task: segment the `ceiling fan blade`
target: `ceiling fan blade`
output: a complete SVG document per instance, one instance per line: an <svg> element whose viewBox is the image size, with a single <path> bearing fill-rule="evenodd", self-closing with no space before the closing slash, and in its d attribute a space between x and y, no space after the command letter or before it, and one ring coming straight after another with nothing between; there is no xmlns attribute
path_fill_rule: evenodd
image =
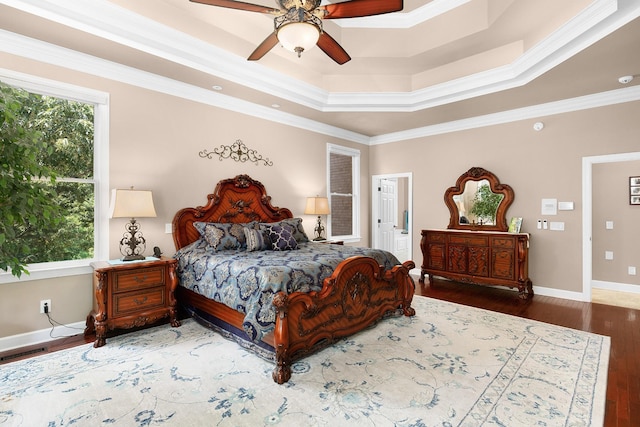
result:
<svg viewBox="0 0 640 427"><path fill-rule="evenodd" d="M276 9L271 7L249 3L232 0L190 0L191 2L214 6L253 12L272 14L277 13L281 13L280 9Z"/></svg>
<svg viewBox="0 0 640 427"><path fill-rule="evenodd" d="M277 37L276 32L274 32L266 38L254 51L248 58L248 60L253 61L261 59L262 57L274 47L275 47L278 42L278 38Z"/></svg>
<svg viewBox="0 0 640 427"><path fill-rule="evenodd" d="M401 11L403 8L403 0L351 0L340 3L330 4L322 7L326 13L323 19L335 19L344 18L363 17Z"/></svg>
<svg viewBox="0 0 640 427"><path fill-rule="evenodd" d="M341 65L351 60L351 58L348 54L330 35L325 32L322 32L316 45L322 50L337 63Z"/></svg>

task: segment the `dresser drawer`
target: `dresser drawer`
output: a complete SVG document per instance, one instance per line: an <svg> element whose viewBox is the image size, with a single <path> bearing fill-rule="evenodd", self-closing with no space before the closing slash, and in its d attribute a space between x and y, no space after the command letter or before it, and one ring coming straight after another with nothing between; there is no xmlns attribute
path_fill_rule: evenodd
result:
<svg viewBox="0 0 640 427"><path fill-rule="evenodd" d="M113 293L125 292L138 289L142 289L159 286L164 286L165 282L164 267L149 267L147 268L142 268L129 271L119 271L114 273L113 278Z"/></svg>
<svg viewBox="0 0 640 427"><path fill-rule="evenodd" d="M450 235L449 240L450 244L462 245L471 246L488 246L489 244L488 237L482 235L463 234L459 235Z"/></svg>
<svg viewBox="0 0 640 427"><path fill-rule="evenodd" d="M441 233L427 233L423 232L423 233L426 237L428 241L428 242L439 243L444 243L445 241L445 235Z"/></svg>
<svg viewBox="0 0 640 427"><path fill-rule="evenodd" d="M512 237L493 237L492 240L492 247L497 248L515 248L515 239Z"/></svg>
<svg viewBox="0 0 640 427"><path fill-rule="evenodd" d="M165 306L165 299L166 289L162 287L155 288L132 292L116 294L113 295L113 311L112 316L116 317L132 313L136 313L151 309Z"/></svg>

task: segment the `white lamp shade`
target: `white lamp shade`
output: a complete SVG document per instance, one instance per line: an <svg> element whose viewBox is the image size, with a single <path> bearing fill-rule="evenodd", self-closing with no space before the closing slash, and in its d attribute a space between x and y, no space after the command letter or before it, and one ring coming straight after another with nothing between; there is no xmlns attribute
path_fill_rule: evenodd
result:
<svg viewBox="0 0 640 427"><path fill-rule="evenodd" d="M303 22L294 22L282 26L278 29L277 36L282 46L286 49L293 52L298 52L299 50L306 51L315 46L320 36L319 29L314 25Z"/></svg>
<svg viewBox="0 0 640 427"><path fill-rule="evenodd" d="M152 197L152 192L148 190L118 189L112 189L110 209L110 218L119 218L123 217L128 218L157 217Z"/></svg>
<svg viewBox="0 0 640 427"><path fill-rule="evenodd" d="M328 199L325 197L308 197L307 200L306 207L304 213L305 214L322 215L326 215L330 214Z"/></svg>

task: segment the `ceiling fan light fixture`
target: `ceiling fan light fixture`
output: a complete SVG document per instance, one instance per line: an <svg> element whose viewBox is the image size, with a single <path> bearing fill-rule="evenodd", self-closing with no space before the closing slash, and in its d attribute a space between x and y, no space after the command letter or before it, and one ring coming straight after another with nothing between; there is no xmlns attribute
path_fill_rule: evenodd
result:
<svg viewBox="0 0 640 427"><path fill-rule="evenodd" d="M289 51L298 53L298 57L300 57L303 51L307 51L315 46L320 36L320 29L315 25L308 22L292 22L281 26L277 32L278 39L282 46Z"/></svg>

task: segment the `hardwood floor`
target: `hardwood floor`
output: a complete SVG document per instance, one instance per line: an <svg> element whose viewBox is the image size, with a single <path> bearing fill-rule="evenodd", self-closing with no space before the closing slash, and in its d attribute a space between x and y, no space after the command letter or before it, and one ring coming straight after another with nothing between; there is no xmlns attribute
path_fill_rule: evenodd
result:
<svg viewBox="0 0 640 427"><path fill-rule="evenodd" d="M640 427L640 310L594 303L587 303L537 295L529 300L519 300L516 293L506 289L462 284L436 279L433 284L420 285L416 279L416 294L476 307L581 330L611 337L611 348L609 364L604 427Z"/></svg>
<svg viewBox="0 0 640 427"><path fill-rule="evenodd" d="M612 337L606 398L605 427L633 427L640 426L640 310L601 304L580 302L537 295L531 300L520 300L516 293L503 288L461 284L437 279L433 284L420 285L416 278L416 294L545 322ZM57 340L45 345L44 349L32 354L25 354L17 358L11 357L2 361L4 355L0 353L0 364L11 362L47 352L55 351L91 342L96 337L85 337L81 334L74 337Z"/></svg>

